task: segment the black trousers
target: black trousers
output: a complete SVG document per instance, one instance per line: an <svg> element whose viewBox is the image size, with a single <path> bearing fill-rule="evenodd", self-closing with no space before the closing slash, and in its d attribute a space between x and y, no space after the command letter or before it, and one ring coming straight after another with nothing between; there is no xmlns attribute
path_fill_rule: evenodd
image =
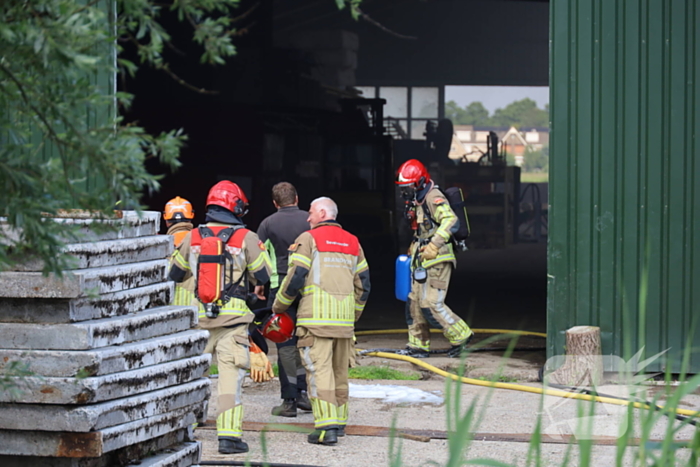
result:
<svg viewBox="0 0 700 467"><path fill-rule="evenodd" d="M282 344L275 344L278 352L278 365L282 399L296 399L298 395L298 391L307 391L306 371L302 364L299 352L296 346L298 339L295 334L293 338ZM287 314L296 322L297 308L300 300L298 296L297 298L287 310ZM279 288L270 289L269 303L273 302ZM283 278L279 278L281 283Z"/></svg>

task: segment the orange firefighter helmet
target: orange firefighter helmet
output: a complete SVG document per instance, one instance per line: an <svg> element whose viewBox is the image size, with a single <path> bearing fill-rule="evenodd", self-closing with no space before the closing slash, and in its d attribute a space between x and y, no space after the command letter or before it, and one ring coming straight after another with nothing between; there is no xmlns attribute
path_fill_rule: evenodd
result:
<svg viewBox="0 0 700 467"><path fill-rule="evenodd" d="M194 211L190 202L183 198L177 196L166 203L164 213L164 219L170 221L177 221L192 220L194 217Z"/></svg>

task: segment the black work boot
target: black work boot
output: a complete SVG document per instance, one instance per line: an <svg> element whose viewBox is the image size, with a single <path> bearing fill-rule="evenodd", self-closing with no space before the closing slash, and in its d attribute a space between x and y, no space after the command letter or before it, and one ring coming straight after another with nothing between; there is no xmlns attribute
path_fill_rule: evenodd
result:
<svg viewBox="0 0 700 467"><path fill-rule="evenodd" d="M337 431L337 437L344 437L345 435L345 425L339 425Z"/></svg>
<svg viewBox="0 0 700 467"><path fill-rule="evenodd" d="M456 345L452 346L447 353L448 358L459 358L466 354L466 349L474 334L472 333L463 343Z"/></svg>
<svg viewBox="0 0 700 467"><path fill-rule="evenodd" d="M337 429L332 429L322 430L316 429L315 431L308 435L308 443L314 444L333 445L337 443Z"/></svg>
<svg viewBox="0 0 700 467"><path fill-rule="evenodd" d="M307 391L300 391L296 400L297 407L302 410L307 411L312 411L312 407L310 401L308 397Z"/></svg>
<svg viewBox="0 0 700 467"><path fill-rule="evenodd" d="M297 417L297 402L293 399L285 399L281 405L273 407L271 413L276 416L291 417Z"/></svg>
<svg viewBox="0 0 700 467"><path fill-rule="evenodd" d="M220 437L218 439L219 443L218 452L222 454L230 454L243 453L248 452L249 449L248 444L242 441L241 438L233 437Z"/></svg>
<svg viewBox="0 0 700 467"><path fill-rule="evenodd" d="M396 352L397 355L402 355L411 357L416 358L428 358L431 354L426 350L419 349L412 347L408 346L404 349Z"/></svg>

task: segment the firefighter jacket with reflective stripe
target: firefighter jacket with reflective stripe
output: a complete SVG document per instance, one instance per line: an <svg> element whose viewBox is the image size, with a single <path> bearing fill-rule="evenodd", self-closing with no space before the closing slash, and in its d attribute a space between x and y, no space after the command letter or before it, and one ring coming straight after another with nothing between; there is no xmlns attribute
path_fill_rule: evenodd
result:
<svg viewBox="0 0 700 467"><path fill-rule="evenodd" d="M417 230L411 249L411 255L415 254L415 250L430 241L438 247L438 254L435 259L422 261L421 265L425 268L448 261L456 267L456 260L451 237L459 227L459 221L445 196L435 185L426 195L422 203L417 206L416 210Z"/></svg>
<svg viewBox="0 0 700 467"><path fill-rule="evenodd" d="M258 229L257 233L261 241L265 243L273 265L273 271L270 283L270 289L278 288L281 281L283 281L288 269L288 248L295 240L299 235L310 228L308 221L308 212L300 209L296 206L285 206L279 208L277 212L270 215L263 220Z"/></svg>
<svg viewBox="0 0 700 467"><path fill-rule="evenodd" d="M178 222L169 227L166 234L173 236L174 240L174 245L176 248L179 246L186 235L189 232L193 229L193 224L188 222Z"/></svg>
<svg viewBox="0 0 700 467"><path fill-rule="evenodd" d="M254 285L264 285L269 281L271 272L271 262L263 244L254 232L248 231L240 248L227 244L226 249L232 256L234 261L233 277L230 277L230 272L226 270L225 284L234 284L241 278L241 274L247 274L249 282ZM235 325L253 322L254 316L243 299L234 297L222 306L217 318L211 319L206 317L204 307L195 297L191 304L198 307L199 315L199 326L204 329ZM200 246L192 243L192 234L189 233L172 256L171 262L170 279L178 283L185 282L190 277L194 276L194 288L196 292L196 282L197 266ZM211 222L203 225L210 228L223 227L232 227L227 224ZM239 284L245 287L245 277Z"/></svg>
<svg viewBox="0 0 700 467"><path fill-rule="evenodd" d="M280 313L286 310L298 295L302 295L297 312L297 326L305 328L318 337L339 338L352 338L354 331L354 324L360 317L367 301L370 290L370 282L368 265L357 237L344 230L336 221L326 221L299 236L289 250L290 265L286 276L276 296L272 312Z"/></svg>

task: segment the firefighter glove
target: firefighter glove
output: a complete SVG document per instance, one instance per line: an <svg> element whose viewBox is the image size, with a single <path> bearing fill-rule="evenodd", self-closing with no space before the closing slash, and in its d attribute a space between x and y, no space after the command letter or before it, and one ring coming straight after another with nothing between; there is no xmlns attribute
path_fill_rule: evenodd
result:
<svg viewBox="0 0 700 467"><path fill-rule="evenodd" d="M436 258L438 254L439 249L434 243L430 242L421 249L421 253L422 259L427 260L432 260Z"/></svg>
<svg viewBox="0 0 700 467"><path fill-rule="evenodd" d="M274 375L271 365L266 355L262 351L259 346L252 342L250 342L250 375L252 380L256 382L265 382L270 380Z"/></svg>

